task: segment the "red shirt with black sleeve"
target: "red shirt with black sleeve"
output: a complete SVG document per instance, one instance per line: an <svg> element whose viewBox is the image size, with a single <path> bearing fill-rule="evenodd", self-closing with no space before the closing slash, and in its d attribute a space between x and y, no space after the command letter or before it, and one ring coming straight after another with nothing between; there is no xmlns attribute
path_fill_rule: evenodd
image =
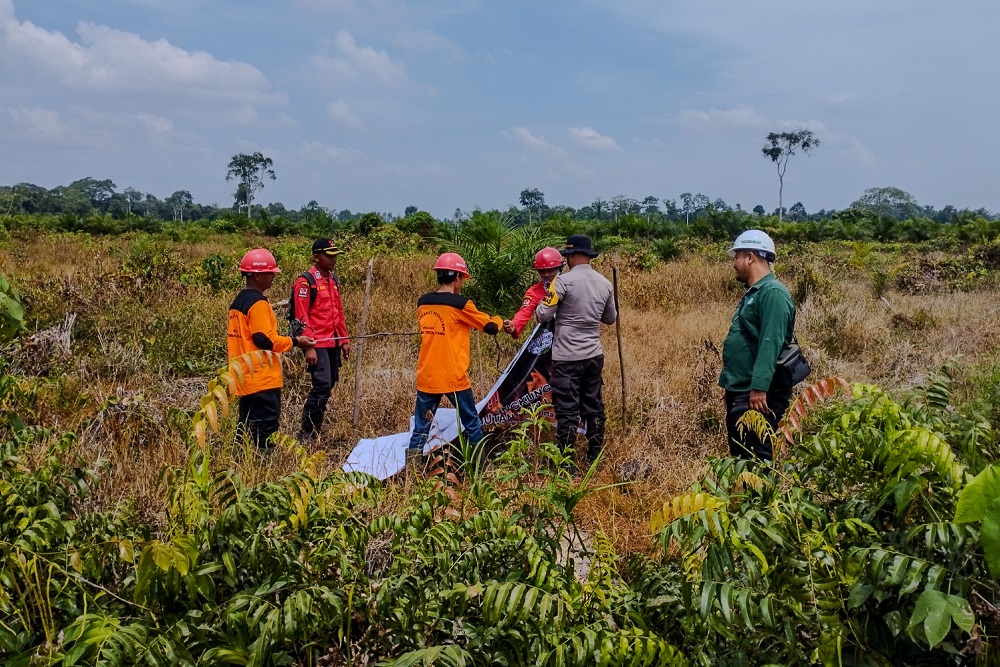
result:
<svg viewBox="0 0 1000 667"><path fill-rule="evenodd" d="M303 335L318 340L315 347L320 348L342 347L345 341L332 339L337 338L346 339L348 335L340 291L336 279L331 272L326 278L315 265L308 270L316 282L316 301L310 305L310 282L301 274L293 284L294 305L296 317L303 323Z"/></svg>
<svg viewBox="0 0 1000 667"><path fill-rule="evenodd" d="M519 338L524 328L534 314L536 308L539 303L546 295L546 290L544 282L540 281L529 287L524 296L521 307L510 321L515 329L514 338Z"/></svg>

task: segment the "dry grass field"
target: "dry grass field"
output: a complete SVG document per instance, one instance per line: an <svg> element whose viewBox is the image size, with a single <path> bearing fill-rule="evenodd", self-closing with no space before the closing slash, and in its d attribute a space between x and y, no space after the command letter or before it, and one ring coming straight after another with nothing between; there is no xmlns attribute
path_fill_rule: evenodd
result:
<svg viewBox="0 0 1000 667"><path fill-rule="evenodd" d="M189 245L147 235L110 238L46 234L7 238L0 246L0 269L23 294L35 332L57 325L74 313L73 346L68 354L40 341L10 350L11 369L24 379L27 398L20 407L24 421L78 434L76 448L106 469L95 503L130 503L141 517L155 521L162 512L164 493L157 476L164 465L184 463L189 417L215 368L225 365L224 315L240 284L235 265L243 251L258 244L274 248L283 271L270 295L273 304L286 299L290 282L308 263L309 240L217 236ZM623 464L638 460L649 474L637 482L590 496L579 508L581 525L607 533L620 553L650 549L649 512L704 473L706 457L725 452L718 386L719 350L741 290L721 247L706 247L649 270L633 269L625 257L602 255L597 266L609 276L612 266L620 266L621 332L629 401L623 407L615 328L605 327L605 399L609 416L607 454L597 481L615 483ZM798 299L797 332L819 378L832 375L894 389L912 386L951 359L961 368L993 365L1000 342L1000 289L988 278L958 288L932 275L919 289L898 290L877 277L919 271L920 253L913 249L877 249L832 244L796 248L778 262L777 273ZM364 345L359 430L350 427L356 362L347 361L333 395L320 448L325 454L325 465L335 469L359 438L405 430L412 409L414 374L419 338L411 335L369 339ZM365 263L375 257L369 332L413 332L416 297L433 287L432 254L403 255L367 247L350 249L339 261L349 328L355 333L360 318ZM474 335L471 374L475 394L482 397L518 346L502 333L498 351L490 337ZM293 353L285 367L283 432L294 435L308 381L300 353ZM228 452L226 432L216 439L218 461L239 467L250 480L274 478L297 463L282 451L263 463ZM212 274L205 261L215 256L224 259L222 275Z"/></svg>

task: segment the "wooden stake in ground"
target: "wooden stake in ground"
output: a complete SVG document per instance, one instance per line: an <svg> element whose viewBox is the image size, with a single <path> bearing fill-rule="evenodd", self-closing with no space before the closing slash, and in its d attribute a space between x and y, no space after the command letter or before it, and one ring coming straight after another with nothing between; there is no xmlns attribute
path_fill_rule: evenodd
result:
<svg viewBox="0 0 1000 667"><path fill-rule="evenodd" d="M366 279L361 318L359 328L359 337L354 351L355 359L355 378L354 401L352 419L352 426L355 431L359 429L360 415L361 381L362 369L362 352L365 338L370 299L374 258L371 258L368 263L366 275Z"/></svg>
<svg viewBox="0 0 1000 667"><path fill-rule="evenodd" d="M617 315L616 320L616 330L617 346L620 365L622 404L622 431L624 432L626 428L627 406L627 392L626 375L622 345L621 322L621 312L619 303L618 288L618 276L617 267L612 267L613 287L613 297Z"/></svg>

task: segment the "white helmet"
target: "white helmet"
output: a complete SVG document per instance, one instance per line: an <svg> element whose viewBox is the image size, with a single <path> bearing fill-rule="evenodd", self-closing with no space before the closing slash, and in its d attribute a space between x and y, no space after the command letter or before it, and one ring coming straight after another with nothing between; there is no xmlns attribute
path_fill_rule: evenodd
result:
<svg viewBox="0 0 1000 667"><path fill-rule="evenodd" d="M758 230L748 230L739 235L728 252L729 257L735 257L736 250L747 250L754 251L761 257L769 262L773 262L776 256L774 242L765 232Z"/></svg>

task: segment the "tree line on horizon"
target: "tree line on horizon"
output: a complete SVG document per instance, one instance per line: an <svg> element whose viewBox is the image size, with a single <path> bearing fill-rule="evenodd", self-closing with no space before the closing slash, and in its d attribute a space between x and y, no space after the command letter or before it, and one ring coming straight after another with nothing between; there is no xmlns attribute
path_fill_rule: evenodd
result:
<svg viewBox="0 0 1000 667"><path fill-rule="evenodd" d="M639 199L620 194L607 199L600 197L579 208L563 205L550 206L540 188L526 188L520 192L517 205L493 212L456 210L451 218L438 219L412 205L400 215L387 212L362 212L324 207L314 200L298 209L288 209L280 202L247 205L246 185L240 181L232 207L195 202L190 192L182 189L163 199L128 186L120 190L112 180L87 177L50 189L29 183L0 187L0 225L50 228L103 234L133 231L157 232L166 224L201 224L223 231L255 231L274 236L296 233L355 233L366 235L381 225L394 225L403 231L431 237L437 226L461 224L485 213L498 213L519 225L544 224L558 232L586 232L598 238L606 236L647 239L688 236L725 240L754 225L771 229L786 237L816 240L831 238L922 241L937 237L943 227L989 226L973 234L973 238L995 238L1000 215L985 209L921 206L912 195L896 187L871 187L846 209L808 212L801 201L786 209L769 211L759 204L751 210L699 193L682 193L677 198L649 196ZM4 218L48 218L45 224L23 220L20 224L4 223Z"/></svg>

